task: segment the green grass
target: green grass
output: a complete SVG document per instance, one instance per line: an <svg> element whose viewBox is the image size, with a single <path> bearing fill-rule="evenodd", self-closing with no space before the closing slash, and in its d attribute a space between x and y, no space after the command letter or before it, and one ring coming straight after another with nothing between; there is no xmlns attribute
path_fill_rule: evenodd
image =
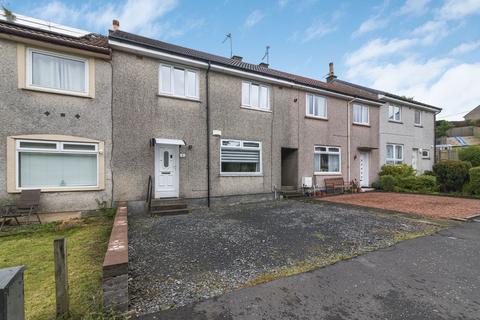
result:
<svg viewBox="0 0 480 320"><path fill-rule="evenodd" d="M23 226L0 232L0 268L22 265L26 266L25 277L25 295L26 319L55 319L55 295L53 249L53 240L60 237L65 237L67 241L70 307L71 319L92 319L101 318L102 303L101 299L102 295L101 285L102 265L112 225L112 210L108 210L104 215L93 217L73 220L62 223L52 223L41 225Z"/></svg>

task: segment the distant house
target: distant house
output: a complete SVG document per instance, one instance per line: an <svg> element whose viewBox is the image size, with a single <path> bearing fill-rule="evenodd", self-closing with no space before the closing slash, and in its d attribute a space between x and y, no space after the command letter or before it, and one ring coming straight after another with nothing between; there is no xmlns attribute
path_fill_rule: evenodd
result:
<svg viewBox="0 0 480 320"><path fill-rule="evenodd" d="M464 116L464 119L467 120L474 120L472 121L480 120L480 105L473 109Z"/></svg>

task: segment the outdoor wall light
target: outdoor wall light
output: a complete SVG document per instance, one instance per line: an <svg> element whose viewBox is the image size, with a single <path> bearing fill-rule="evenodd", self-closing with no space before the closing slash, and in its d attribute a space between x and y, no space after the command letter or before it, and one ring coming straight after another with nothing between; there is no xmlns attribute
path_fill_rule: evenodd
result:
<svg viewBox="0 0 480 320"><path fill-rule="evenodd" d="M294 102L297 102L299 100L296 98L294 98Z"/></svg>

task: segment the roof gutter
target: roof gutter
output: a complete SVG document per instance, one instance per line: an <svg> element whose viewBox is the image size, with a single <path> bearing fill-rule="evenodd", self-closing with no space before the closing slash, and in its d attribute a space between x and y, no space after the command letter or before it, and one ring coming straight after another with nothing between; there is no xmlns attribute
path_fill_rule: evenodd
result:
<svg viewBox="0 0 480 320"><path fill-rule="evenodd" d="M440 113L442 109L441 108L437 108L432 106L430 107L423 105L411 102L409 102L388 96L383 94L379 94L378 97L379 100L385 100L385 101L397 103L410 106L413 107L422 109L434 112L436 114Z"/></svg>
<svg viewBox="0 0 480 320"><path fill-rule="evenodd" d="M295 82L267 76L223 66L219 64L212 63L208 60L203 61L195 59L186 58L179 55L172 54L156 50L145 48L139 46L126 43L119 41L109 39L108 42L110 46L114 49L147 56L172 62L184 64L206 69L210 66L210 70L230 74L238 75L266 82L278 84L294 88L306 90L344 99L355 99L361 102L379 106L383 105L383 102L366 99L351 95L344 94L333 91L305 85L299 84Z"/></svg>

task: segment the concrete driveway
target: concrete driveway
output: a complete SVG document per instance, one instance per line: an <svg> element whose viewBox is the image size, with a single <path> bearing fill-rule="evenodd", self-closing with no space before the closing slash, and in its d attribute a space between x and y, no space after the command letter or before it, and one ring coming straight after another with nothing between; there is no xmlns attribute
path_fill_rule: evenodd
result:
<svg viewBox="0 0 480 320"><path fill-rule="evenodd" d="M160 319L165 320L189 319L194 320L257 320L315 319L338 320L419 320L440 320L457 319L472 320L480 318L480 245L480 221L476 223L464 223L459 226L442 231L434 235L402 242L392 247L376 251L311 272L277 280L258 286L232 292L223 296L176 309L148 315L140 318L144 320Z"/></svg>
<svg viewBox="0 0 480 320"><path fill-rule="evenodd" d="M145 314L184 306L229 292L235 289L253 286L287 276L304 272L370 251L391 245L401 240L435 232L440 228L425 221L394 214L382 214L366 208L347 206L323 202L307 203L296 201L281 201L213 209L209 211L199 211L188 215L150 218L141 207L129 207L129 220L130 288L131 308L138 314Z"/></svg>

